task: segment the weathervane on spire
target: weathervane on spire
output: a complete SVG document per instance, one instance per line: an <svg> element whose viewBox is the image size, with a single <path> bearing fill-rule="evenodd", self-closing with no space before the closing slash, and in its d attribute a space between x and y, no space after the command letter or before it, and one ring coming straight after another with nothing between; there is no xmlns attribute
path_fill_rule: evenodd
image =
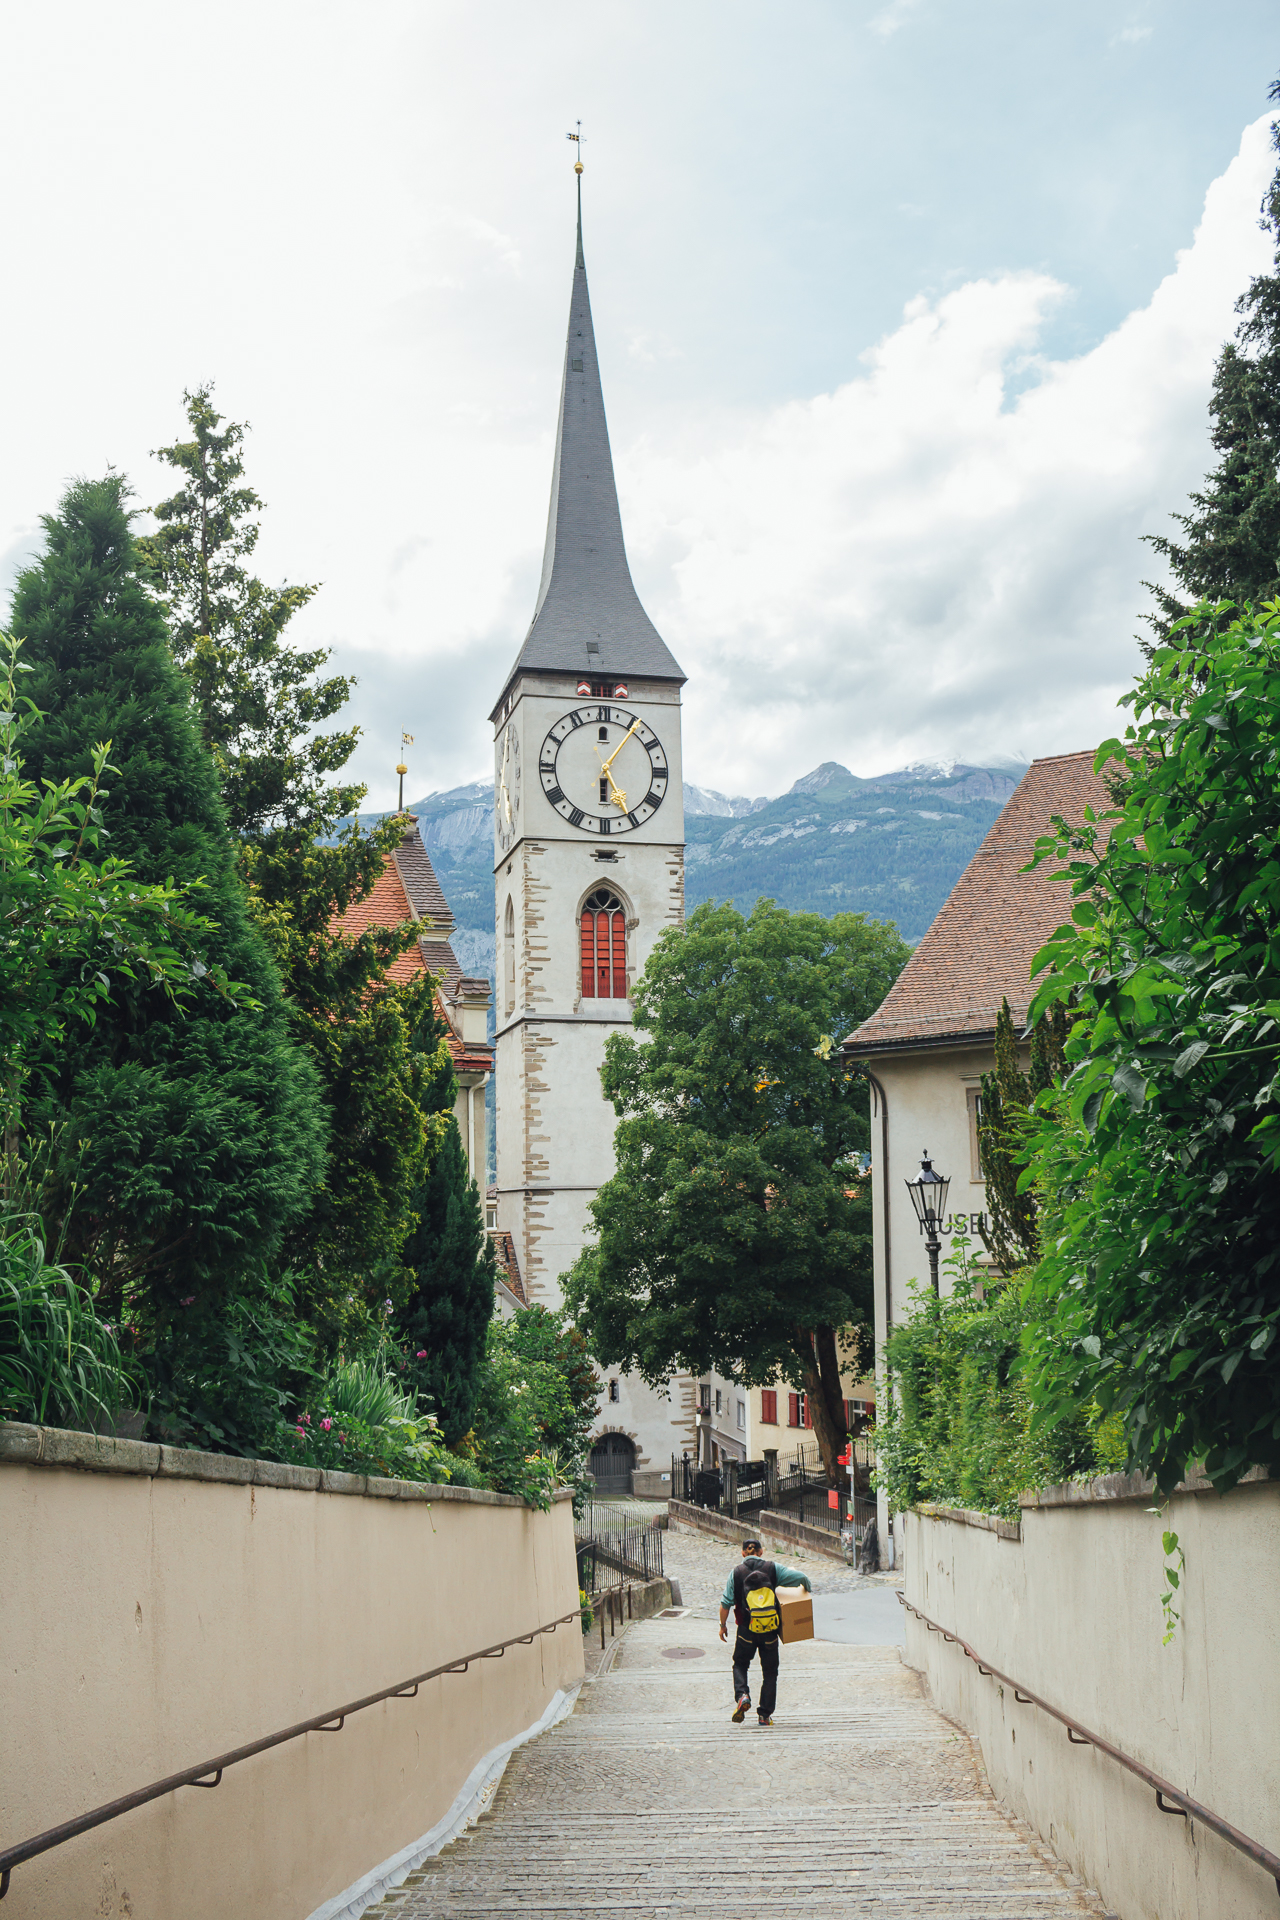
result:
<svg viewBox="0 0 1280 1920"><path fill-rule="evenodd" d="M581 127L581 120L576 123L578 131L566 133L566 139L574 143L577 149L574 167L575 174L580 176L583 172L583 165L580 151L582 142Z"/></svg>
<svg viewBox="0 0 1280 1920"><path fill-rule="evenodd" d="M403 791L404 778L408 771L408 766L404 763L403 756L406 748L414 745L414 735L407 732L402 732L401 750L402 758L396 769L399 779L398 813L404 813Z"/></svg>

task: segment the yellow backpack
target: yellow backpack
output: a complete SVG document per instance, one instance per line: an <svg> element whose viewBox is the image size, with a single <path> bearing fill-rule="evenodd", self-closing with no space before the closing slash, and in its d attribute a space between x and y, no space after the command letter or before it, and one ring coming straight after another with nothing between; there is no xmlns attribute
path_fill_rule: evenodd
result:
<svg viewBox="0 0 1280 1920"><path fill-rule="evenodd" d="M772 1637L780 1632L780 1614L775 1590L765 1573L756 1571L745 1577L745 1603L748 1615L748 1632L759 1637Z"/></svg>

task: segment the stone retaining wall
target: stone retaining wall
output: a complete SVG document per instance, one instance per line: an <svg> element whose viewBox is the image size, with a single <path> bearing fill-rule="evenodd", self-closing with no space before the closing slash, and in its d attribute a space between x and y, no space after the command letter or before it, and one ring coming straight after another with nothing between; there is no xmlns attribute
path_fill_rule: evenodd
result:
<svg viewBox="0 0 1280 1920"><path fill-rule="evenodd" d="M669 1524L686 1526L710 1533L739 1545L753 1530L759 1532L763 1544L766 1538L790 1541L844 1562L844 1552L838 1535L797 1522L788 1516L767 1512L745 1519L736 1519L686 1503L673 1500L668 1503Z"/></svg>

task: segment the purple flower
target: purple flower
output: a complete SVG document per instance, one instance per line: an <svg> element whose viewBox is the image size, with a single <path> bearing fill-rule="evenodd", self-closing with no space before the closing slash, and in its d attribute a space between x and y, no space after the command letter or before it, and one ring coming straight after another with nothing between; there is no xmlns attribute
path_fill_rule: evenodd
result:
<svg viewBox="0 0 1280 1920"><path fill-rule="evenodd" d="M418 1360L428 1357L427 1350L418 1350L415 1356Z"/></svg>
<svg viewBox="0 0 1280 1920"><path fill-rule="evenodd" d="M332 1422L330 1418L326 1417L321 1420L321 1427L325 1432L329 1432L332 1427Z"/></svg>
<svg viewBox="0 0 1280 1920"><path fill-rule="evenodd" d="M194 1303L196 1296L188 1296L180 1300L180 1304L184 1307L188 1307Z"/></svg>

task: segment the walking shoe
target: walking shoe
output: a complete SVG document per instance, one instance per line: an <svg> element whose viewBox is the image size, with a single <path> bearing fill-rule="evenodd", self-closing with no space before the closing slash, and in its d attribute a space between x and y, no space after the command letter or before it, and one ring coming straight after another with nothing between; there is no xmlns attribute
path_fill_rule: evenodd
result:
<svg viewBox="0 0 1280 1920"><path fill-rule="evenodd" d="M736 1709L731 1717L734 1723L740 1724L744 1721L746 1713L750 1706L749 1696L745 1695L737 1700Z"/></svg>
<svg viewBox="0 0 1280 1920"><path fill-rule="evenodd" d="M773 1721L772 1716L767 1716L762 1713L758 1715L758 1724L763 1727L769 1727L773 1725Z"/></svg>

